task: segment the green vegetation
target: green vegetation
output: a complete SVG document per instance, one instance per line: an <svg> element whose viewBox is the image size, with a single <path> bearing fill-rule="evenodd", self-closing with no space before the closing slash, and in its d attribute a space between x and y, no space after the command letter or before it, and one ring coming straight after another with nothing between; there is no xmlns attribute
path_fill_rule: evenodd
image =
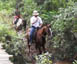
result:
<svg viewBox="0 0 77 64"><path fill-rule="evenodd" d="M60 56L59 55L57 56L61 58L59 59L69 58L70 60L72 56L72 59L74 55L77 51L76 46L76 37L74 33L76 33L77 29L76 26L77 28L77 21L76 23L77 20L75 20L75 16L73 15L77 15L75 13L77 10L76 11L74 6L70 7L72 6L68 7L64 9L65 8L60 8L59 12L57 13L59 14L53 17L56 19L51 22L52 24L52 28L55 33L56 31L56 33L52 40L54 42L52 47L58 50L61 50L59 51L55 51L55 54L59 52Z"/></svg>
<svg viewBox="0 0 77 64"><path fill-rule="evenodd" d="M24 50L25 47L24 43L22 39L24 33L22 34L22 37L19 36L14 29L14 28L12 28L11 23L8 24L8 20L10 19L5 16L4 15L5 19L7 19L7 20L2 19L2 21L0 22L0 42L1 42L5 44L3 46L9 54L12 54L15 57L10 60L13 61L15 63L15 62L17 63L20 64L18 63L19 61L23 64L24 62L22 61L23 58L22 58L22 56L20 56L22 54L22 52ZM0 18L2 18L2 16ZM19 59L19 57L21 58ZM23 44L23 45L22 45ZM22 49L23 49L23 50ZM18 59L19 59L19 60ZM20 61L21 60L21 61ZM22 62L21 62L22 61ZM22 63L23 62L23 63Z"/></svg>
<svg viewBox="0 0 77 64"><path fill-rule="evenodd" d="M73 63L73 64L77 64L77 60L76 59Z"/></svg>
<svg viewBox="0 0 77 64"><path fill-rule="evenodd" d="M50 55L47 51L47 53L45 53L41 55L39 55L35 57L36 59L36 64L52 64L52 62L50 58L51 58L51 53Z"/></svg>
<svg viewBox="0 0 77 64"><path fill-rule="evenodd" d="M28 27L30 22L30 20L29 22L31 16L32 16L33 9L34 10L38 10L40 14L40 15L42 18L44 23L49 23L51 24L51 28L53 33L52 39L51 39L48 41L46 46L48 47L48 53L49 51L52 55L47 56L44 54L43 54L38 57L39 56L35 56L37 57L36 61L40 64L46 64L44 63L51 64L52 64L52 60L48 58L52 58L50 57L54 56L54 60L63 60L65 59L72 60L70 59L74 60L74 57L73 57L76 53L77 55L77 0L0 0L0 42L3 42L4 44L4 46L3 46L9 54L13 54L14 55L14 59L13 57L12 61L17 62L19 63L17 64L23 64L25 63L27 59L25 58L26 56L25 51L26 47L24 46L26 46L26 42L21 39L23 38L25 34L24 33L19 36L15 30L14 29L12 25L13 18L15 9L17 8L15 7L18 7L20 11L23 18L27 20ZM76 62L77 62L77 61L75 61L73 63L73 64L77 64ZM21 36L23 37L20 37ZM39 59L40 58L42 59Z"/></svg>

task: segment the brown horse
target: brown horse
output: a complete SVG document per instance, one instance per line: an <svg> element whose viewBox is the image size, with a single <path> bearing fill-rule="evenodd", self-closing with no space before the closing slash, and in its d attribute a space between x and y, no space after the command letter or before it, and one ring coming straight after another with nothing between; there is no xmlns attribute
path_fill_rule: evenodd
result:
<svg viewBox="0 0 77 64"><path fill-rule="evenodd" d="M50 24L48 24L43 26L38 30L37 30L34 37L36 38L32 38L35 40L34 44L35 42L35 46L36 50L39 50L39 54L43 53L42 52L42 48L44 52L46 52L45 47L46 39L46 35L51 36ZM30 31L30 30L29 28L26 32L27 38L28 43L29 44ZM30 46L28 45L29 48L29 54L30 52Z"/></svg>
<svg viewBox="0 0 77 64"><path fill-rule="evenodd" d="M42 27L42 28L37 31L36 36L35 45L36 43L36 49L39 50L39 54L43 53L42 52L42 48L44 52L46 52L45 47L46 39L46 35L51 36L52 35L51 32L51 28L50 24L48 24Z"/></svg>

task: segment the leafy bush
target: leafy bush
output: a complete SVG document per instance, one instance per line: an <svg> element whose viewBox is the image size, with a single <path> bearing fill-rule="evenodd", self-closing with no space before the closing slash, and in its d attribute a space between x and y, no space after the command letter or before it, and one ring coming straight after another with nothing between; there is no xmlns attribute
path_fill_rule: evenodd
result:
<svg viewBox="0 0 77 64"><path fill-rule="evenodd" d="M16 31L12 28L11 21L11 19L9 19L10 18L5 15L7 14L3 15L5 14L2 15L1 13L0 20L1 18L0 23L0 43L1 41L4 45L3 44L3 48L5 48L8 53L13 55L15 57L11 60L14 62L17 61L15 62L19 62L19 60L18 59L22 60L23 56L22 57L22 52L24 53L26 52L23 52L25 48L25 45L23 44L25 44L22 38L24 37L24 32L20 38L20 34L19 36ZM25 62L21 63L23 64ZM10 22L8 21L10 20ZM5 19L6 19L6 20L5 21ZM19 57L20 57L21 58L19 58ZM15 59L16 59L17 60L15 60Z"/></svg>
<svg viewBox="0 0 77 64"><path fill-rule="evenodd" d="M35 56L36 60L36 64L52 64L51 55L51 53L50 55L47 51L47 53L41 54L43 55Z"/></svg>
<svg viewBox="0 0 77 64"><path fill-rule="evenodd" d="M20 62L18 61L22 62L19 60L23 60L23 57L22 54L23 56L22 52L24 53L26 52L23 52L25 49L25 44L22 38L24 38L23 34L21 37L17 34L15 30L10 28L11 27L7 24L0 24L0 42L4 43L3 47L5 48L8 53L13 55L14 58L11 60L14 62ZM22 64L24 63L23 61ZM19 57L20 57L20 58L19 59ZM22 57L22 58L21 59L21 57ZM15 61L15 59L16 59L16 60Z"/></svg>
<svg viewBox="0 0 77 64"><path fill-rule="evenodd" d="M7 1L0 0L0 11L1 13L5 13L6 11L7 14L11 14L14 8L15 2L17 0L10 1L12 0L5 0ZM7 12L7 10L8 10L8 11Z"/></svg>
<svg viewBox="0 0 77 64"><path fill-rule="evenodd" d="M77 64L77 60L74 60L73 64Z"/></svg>
<svg viewBox="0 0 77 64"><path fill-rule="evenodd" d="M53 16L54 18L52 22L51 20L52 28L53 33L55 33L52 40L53 44L54 45L49 46L54 49L52 51L52 52L55 57L56 59L56 56L59 60L59 58L62 59L68 58L70 61L71 57L73 59L74 54L77 53L77 49L76 46L77 44L76 43L77 39L76 41L77 37L75 34L76 33L77 35L76 31L75 33L74 30L77 30L77 25L76 27L77 23L77 21L76 23L77 19L75 19L75 16L77 9L75 9L75 6L71 6L69 7L68 7L64 9L65 8L60 8L58 14L59 15ZM55 52L53 52L54 51L55 49Z"/></svg>

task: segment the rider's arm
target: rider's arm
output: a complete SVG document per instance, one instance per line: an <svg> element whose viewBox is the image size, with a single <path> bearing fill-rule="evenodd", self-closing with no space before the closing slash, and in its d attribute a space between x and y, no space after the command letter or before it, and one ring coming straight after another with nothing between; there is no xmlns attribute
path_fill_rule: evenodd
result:
<svg viewBox="0 0 77 64"><path fill-rule="evenodd" d="M40 28L42 26L43 22L41 18L39 17L40 22L39 20L40 24Z"/></svg>
<svg viewBox="0 0 77 64"><path fill-rule="evenodd" d="M34 21L34 18L31 18L30 20L32 25L37 22L38 18L37 17Z"/></svg>

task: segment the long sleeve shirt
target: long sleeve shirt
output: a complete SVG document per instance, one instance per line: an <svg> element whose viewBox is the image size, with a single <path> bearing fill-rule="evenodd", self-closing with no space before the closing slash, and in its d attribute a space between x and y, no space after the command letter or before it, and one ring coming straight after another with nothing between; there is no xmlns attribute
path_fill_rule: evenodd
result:
<svg viewBox="0 0 77 64"><path fill-rule="evenodd" d="M37 17L33 16L32 16L30 20L31 26L33 26L37 28L38 27L40 27L40 24L43 24L42 20L38 15Z"/></svg>

